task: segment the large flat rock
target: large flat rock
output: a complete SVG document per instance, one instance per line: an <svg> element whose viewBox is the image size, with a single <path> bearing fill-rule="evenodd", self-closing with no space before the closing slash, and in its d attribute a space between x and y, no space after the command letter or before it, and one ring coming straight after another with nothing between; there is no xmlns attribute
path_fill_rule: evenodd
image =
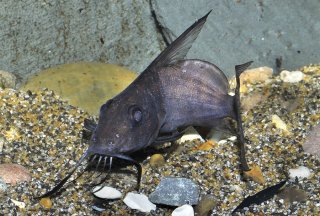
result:
<svg viewBox="0 0 320 216"><path fill-rule="evenodd" d="M299 0L285 0L281 1L275 0L246 1L242 0L226 0L222 1L202 0L197 1L189 0L152 0L152 4L158 20L166 33L173 38L177 37L181 33L197 19L204 15L211 9L213 10L194 45L189 52L188 58L198 58L210 61L218 66L229 76L234 74L234 65L243 63L254 59L253 67L262 66L267 66L275 68L273 69L284 68L289 70L313 63L320 63L320 50L319 38L320 34L320 1L310 0L303 1ZM279 59L277 67L276 59Z"/></svg>

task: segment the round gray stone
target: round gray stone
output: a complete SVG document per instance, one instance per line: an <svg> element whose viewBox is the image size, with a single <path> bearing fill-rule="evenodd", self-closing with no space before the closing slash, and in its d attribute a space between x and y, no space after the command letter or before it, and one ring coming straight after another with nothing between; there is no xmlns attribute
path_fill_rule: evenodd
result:
<svg viewBox="0 0 320 216"><path fill-rule="evenodd" d="M150 194L149 199L152 203L161 204L172 206L180 206L185 204L194 205L198 204L199 196L199 189L198 185L191 180L186 178L164 177L161 181L153 193Z"/></svg>

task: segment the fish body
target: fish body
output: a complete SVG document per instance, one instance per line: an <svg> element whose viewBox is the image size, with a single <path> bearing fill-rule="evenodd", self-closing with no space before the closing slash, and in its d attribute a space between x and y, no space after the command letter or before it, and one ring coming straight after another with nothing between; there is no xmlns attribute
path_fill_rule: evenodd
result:
<svg viewBox="0 0 320 216"><path fill-rule="evenodd" d="M85 127L93 131L88 148L75 166L65 178L49 192L40 197L49 196L55 193L65 184L72 174L81 164L85 159L91 157L91 161L98 160L97 168L101 162L104 168L108 159L111 168L112 158L118 158L132 162L138 168L138 187L141 179L141 165L130 157L130 154L151 145L175 140L182 136L184 129L189 126L211 128L220 123L220 120L226 117L231 117L237 121L240 142L242 145L240 159L247 169L244 153L244 139L240 114L239 79L240 74L249 66L251 62L236 66L237 87L235 96L230 96L228 81L223 72L215 65L202 60L192 59L184 59L192 44L200 32L210 12L193 24L174 41L122 92L101 106L97 125L85 123Z"/></svg>
<svg viewBox="0 0 320 216"><path fill-rule="evenodd" d="M217 66L205 61L193 59L194 60L182 60L176 63L174 66L162 68L159 72L160 82L160 87L162 94L163 107L165 114L162 127L160 129L160 134L165 133L172 132L180 128L184 128L188 126L196 126L210 128L214 127L220 119L227 117L234 117L236 116L234 108L234 97L228 94L229 90L228 80L221 70Z"/></svg>
<svg viewBox="0 0 320 216"><path fill-rule="evenodd" d="M174 134L180 134L187 126L213 127L221 119L227 117L236 117L235 108L234 97L228 95L229 87L227 78L221 70L216 66L208 62L202 60L192 59L187 60L183 59L198 35L209 13L188 29L166 49L139 75L135 81L122 92L114 98L108 101L101 107L98 125L94 131L90 142L91 144L88 151L97 154L111 155L116 154L128 154L162 140L172 140L180 138ZM167 136L167 139L162 138Z"/></svg>

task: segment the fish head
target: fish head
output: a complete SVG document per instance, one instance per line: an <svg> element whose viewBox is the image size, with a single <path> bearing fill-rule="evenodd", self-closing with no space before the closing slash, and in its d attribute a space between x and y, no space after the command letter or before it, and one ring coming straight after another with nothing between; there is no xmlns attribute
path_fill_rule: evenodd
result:
<svg viewBox="0 0 320 216"><path fill-rule="evenodd" d="M151 144L158 134L160 128L159 117L155 104L142 96L142 97L137 100L132 100L122 97L120 101L116 98L110 100L101 106L100 111L99 120L96 128L92 135L88 151L94 154L106 155L111 156L117 154L125 154L134 152L143 148Z"/></svg>

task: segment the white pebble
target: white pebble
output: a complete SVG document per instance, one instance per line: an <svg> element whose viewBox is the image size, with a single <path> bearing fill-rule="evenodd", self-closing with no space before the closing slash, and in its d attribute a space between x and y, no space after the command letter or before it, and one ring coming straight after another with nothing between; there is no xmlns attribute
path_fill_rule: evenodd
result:
<svg viewBox="0 0 320 216"><path fill-rule="evenodd" d="M230 188L231 190L236 192L239 193L243 192L243 189L238 185L230 185Z"/></svg>
<svg viewBox="0 0 320 216"><path fill-rule="evenodd" d="M272 115L272 123L275 124L276 128L283 129L281 130L288 131L286 123L282 120L281 120L279 116L275 115Z"/></svg>
<svg viewBox="0 0 320 216"><path fill-rule="evenodd" d="M236 141L237 140L237 136L232 136L227 139L231 141Z"/></svg>
<svg viewBox="0 0 320 216"><path fill-rule="evenodd" d="M194 211L192 206L187 204L186 204L184 205L183 205L177 208L172 212L172 216L194 216Z"/></svg>
<svg viewBox="0 0 320 216"><path fill-rule="evenodd" d="M193 134L186 134L181 137L178 141L179 144L186 142L186 141L190 141L198 139L200 139L203 143L204 141L200 135L196 133L191 133Z"/></svg>
<svg viewBox="0 0 320 216"><path fill-rule="evenodd" d="M300 71L292 71L292 72L285 70L283 70L280 74L280 79L285 82L294 83L299 82L304 78L304 74Z"/></svg>
<svg viewBox="0 0 320 216"><path fill-rule="evenodd" d="M131 192L129 192L126 196L123 201L127 206L133 209L136 209L142 212L149 212L152 210L156 210L156 205L150 202L147 196L143 194L139 194Z"/></svg>
<svg viewBox="0 0 320 216"><path fill-rule="evenodd" d="M289 169L289 176L291 179L295 179L296 177L301 178L308 178L311 174L311 173L310 169L304 166L299 166L298 168L294 169Z"/></svg>
<svg viewBox="0 0 320 216"><path fill-rule="evenodd" d="M95 196L104 199L117 199L121 198L122 195L121 192L114 188L106 186L97 186L93 188L93 191L92 191Z"/></svg>
<svg viewBox="0 0 320 216"><path fill-rule="evenodd" d="M24 202L16 201L18 200L11 199L12 202L21 209L24 209L26 205Z"/></svg>
<svg viewBox="0 0 320 216"><path fill-rule="evenodd" d="M228 141L224 139L222 140L221 140L217 143L220 145L226 144L227 142Z"/></svg>

